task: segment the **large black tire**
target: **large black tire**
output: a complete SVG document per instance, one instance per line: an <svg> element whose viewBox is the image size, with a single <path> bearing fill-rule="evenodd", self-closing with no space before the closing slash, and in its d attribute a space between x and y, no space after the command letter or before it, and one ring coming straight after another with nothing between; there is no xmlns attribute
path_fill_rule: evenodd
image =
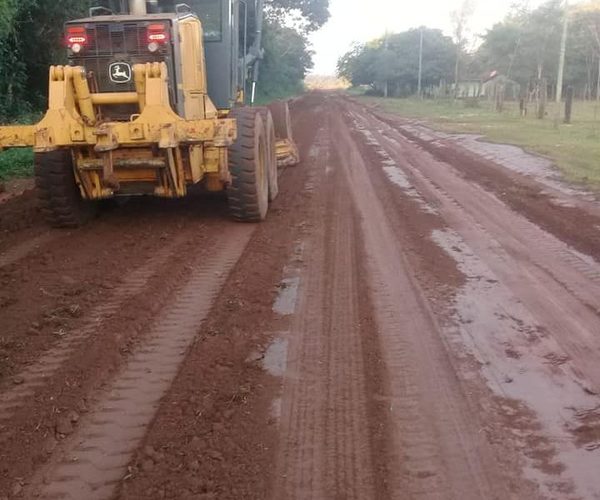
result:
<svg viewBox="0 0 600 500"><path fill-rule="evenodd" d="M269 201L272 202L276 199L279 193L278 178L279 174L277 161L276 140L275 129L273 119L270 110L266 107L261 107L259 108L265 129L267 144L268 170L269 190Z"/></svg>
<svg viewBox="0 0 600 500"><path fill-rule="evenodd" d="M80 191L75 179L73 169L72 156L70 150L57 150L52 152L42 153L36 153L34 161L36 186L44 215L48 223L54 227L67 228L77 227L87 222L97 214L98 206L97 202L92 202L82 199Z"/></svg>
<svg viewBox="0 0 600 500"><path fill-rule="evenodd" d="M241 107L232 109L230 116L236 119L238 136L236 141L229 149L229 168L232 180L227 192L231 215L237 220L247 222L258 222L265 219L268 211L269 199L268 160L266 132L259 108L252 108Z"/></svg>

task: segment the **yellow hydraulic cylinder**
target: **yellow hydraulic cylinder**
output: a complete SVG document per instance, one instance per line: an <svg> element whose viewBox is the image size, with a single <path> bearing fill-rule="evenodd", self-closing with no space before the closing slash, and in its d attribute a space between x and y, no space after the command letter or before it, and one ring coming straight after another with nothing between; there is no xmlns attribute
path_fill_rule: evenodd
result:
<svg viewBox="0 0 600 500"><path fill-rule="evenodd" d="M92 99L84 68L79 68L81 69L73 72L73 83L81 116L88 125L93 125L96 123L96 119Z"/></svg>
<svg viewBox="0 0 600 500"><path fill-rule="evenodd" d="M139 103L140 113L144 110L146 103L146 80L145 65L135 65L133 69L134 71L134 76L135 86L138 98Z"/></svg>
<svg viewBox="0 0 600 500"><path fill-rule="evenodd" d="M91 102L96 105L106 105L129 104L138 104L138 94L135 92L112 92L110 93L97 93L91 94Z"/></svg>

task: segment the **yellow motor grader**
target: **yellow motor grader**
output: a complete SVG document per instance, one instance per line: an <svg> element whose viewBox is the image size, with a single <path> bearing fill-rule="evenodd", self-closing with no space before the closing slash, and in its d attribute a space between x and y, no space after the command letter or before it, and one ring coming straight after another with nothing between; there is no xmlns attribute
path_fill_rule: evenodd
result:
<svg viewBox="0 0 600 500"><path fill-rule="evenodd" d="M200 184L208 191L226 191L232 216L240 221L260 221L266 217L269 204L278 194L278 165L298 162L298 153L292 137L287 103L278 102L268 107L244 106L246 100L254 102L259 63L262 56L261 39L263 12L263 0L188 0L185 4L167 0L106 0L91 10L89 17L67 22L65 28L65 43L68 53L68 66L51 66L49 73L49 106L44 118L37 125L0 127L0 148L33 147L35 154L35 174L36 184L48 221L58 227L76 227L94 215L100 200L121 196L148 195L169 198L185 197L190 185Z"/></svg>

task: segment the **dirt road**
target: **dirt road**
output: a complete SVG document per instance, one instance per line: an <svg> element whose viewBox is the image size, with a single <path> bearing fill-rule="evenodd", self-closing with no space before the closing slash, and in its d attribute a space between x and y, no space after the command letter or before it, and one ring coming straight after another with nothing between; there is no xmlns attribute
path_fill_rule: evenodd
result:
<svg viewBox="0 0 600 500"><path fill-rule="evenodd" d="M365 107L339 94L313 93L293 102L292 114L303 163L282 172L281 193L264 225L241 225L228 221L224 199L195 196L183 202L136 200L106 210L92 225L70 232L48 230L41 222L31 191L0 203L0 498L141 499L386 499L599 499L600 485L600 207L592 194L563 184L545 163L511 147L486 145L469 137L436 133L418 124Z"/></svg>

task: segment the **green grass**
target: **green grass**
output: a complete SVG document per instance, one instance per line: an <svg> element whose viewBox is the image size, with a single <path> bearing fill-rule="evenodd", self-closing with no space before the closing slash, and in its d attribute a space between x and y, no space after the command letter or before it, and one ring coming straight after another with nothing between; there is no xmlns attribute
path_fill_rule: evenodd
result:
<svg viewBox="0 0 600 500"><path fill-rule="evenodd" d="M10 149L0 153L0 182L14 178L25 178L33 176L33 152L31 148L21 148L17 149ZM41 119L42 114L38 112L25 113L13 120L13 124L31 124L36 123Z"/></svg>
<svg viewBox="0 0 600 500"><path fill-rule="evenodd" d="M365 94L365 88L361 87L351 87L345 90L350 95L355 97L364 96Z"/></svg>
<svg viewBox="0 0 600 500"><path fill-rule="evenodd" d="M549 103L546 118L541 120L534 117L534 107L530 105L529 116L522 118L519 113L518 103L507 102L503 113L498 113L493 110L493 103L482 100L478 108L465 107L463 101L441 100L389 99L362 96L357 98L365 103L378 105L382 109L410 118L421 119L433 128L449 132L482 134L488 141L518 145L529 151L544 155L554 160L569 181L584 184L600 191L600 103L592 102L574 102L572 124L567 125L562 122L563 114L557 122L556 118L557 104ZM562 105L560 111L565 111Z"/></svg>
<svg viewBox="0 0 600 500"><path fill-rule="evenodd" d="M13 178L18 178L29 177L33 175L33 151L29 148L25 148L23 149L12 149L0 153L0 180L7 180Z"/></svg>
<svg viewBox="0 0 600 500"><path fill-rule="evenodd" d="M270 89L265 92L263 88L258 90L256 98L255 105L262 106L266 105L276 100L287 100L300 95L305 91L305 86L301 83L297 85L292 85L285 88L281 87Z"/></svg>

